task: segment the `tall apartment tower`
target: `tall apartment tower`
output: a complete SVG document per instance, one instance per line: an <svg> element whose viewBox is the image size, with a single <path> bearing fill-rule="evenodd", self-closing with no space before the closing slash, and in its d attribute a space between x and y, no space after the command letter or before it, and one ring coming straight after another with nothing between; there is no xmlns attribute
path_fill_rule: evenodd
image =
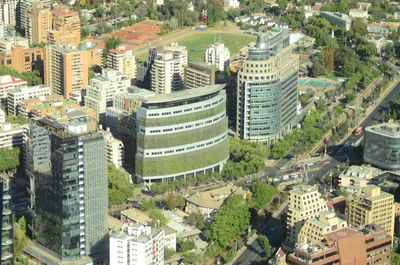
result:
<svg viewBox="0 0 400 265"><path fill-rule="evenodd" d="M351 202L348 207L348 224L351 226L356 228L363 225L376 225L385 230L389 235L393 236L394 232L395 208L394 195L381 191L380 187L373 185L369 185L363 189L362 193L358 193L354 195Z"/></svg>
<svg viewBox="0 0 400 265"><path fill-rule="evenodd" d="M297 99L298 95L297 89L299 62L299 57L292 52L293 47L289 43L290 32L286 30L274 30L260 35L255 45L249 48L247 56L244 61L242 69L238 72L237 91L237 115L236 132L241 139L261 141L271 144L288 134L296 124Z"/></svg>
<svg viewBox="0 0 400 265"><path fill-rule="evenodd" d="M126 49L125 45L119 45L114 49L109 50L109 53L107 59L107 67L115 70L125 75L129 78L132 79L136 79L137 77L137 67L135 57L132 50L130 50Z"/></svg>
<svg viewBox="0 0 400 265"><path fill-rule="evenodd" d="M0 196L1 200L0 205L0 213L1 211L0 222L1 229L0 236L0 243L1 241L0 250L0 264L5 265L10 265L14 264L13 259L14 259L13 254L13 218L11 210L11 198L9 192L9 179L5 177L0 177Z"/></svg>
<svg viewBox="0 0 400 265"><path fill-rule="evenodd" d="M185 46L180 46L176 43L171 43L171 45L169 46L160 47L150 50L149 61L151 69L150 71L151 75L151 90L152 90L159 94L169 94L173 91L182 89L184 84L185 68L187 65L187 50Z"/></svg>
<svg viewBox="0 0 400 265"><path fill-rule="evenodd" d="M81 40L81 25L79 15L77 11L72 10L68 8L61 7L51 10L52 18L52 29L49 33L49 44L57 44L70 43L74 44L78 46Z"/></svg>
<svg viewBox="0 0 400 265"><path fill-rule="evenodd" d="M209 63L215 66L218 70L223 71L224 71L225 67L229 65L230 53L229 49L225 47L226 46L222 43L216 43L208 46L205 51L204 59L206 63Z"/></svg>
<svg viewBox="0 0 400 265"><path fill-rule="evenodd" d="M186 88L188 89L192 89L196 88L215 84L215 68L213 65L200 62L189 62L189 64L186 70Z"/></svg>
<svg viewBox="0 0 400 265"><path fill-rule="evenodd" d="M63 95L67 99L73 91L85 89L88 85L88 75L90 59L90 51L85 49L78 48L75 46L69 43L62 45L57 45L55 44L46 46L44 56L44 83L49 86L53 94Z"/></svg>
<svg viewBox="0 0 400 265"><path fill-rule="evenodd" d="M297 242L299 233L301 229L307 220L313 218L318 218L322 212L324 212L328 210L326 203L322 196L315 187L313 187L306 185L295 186L295 188L289 192L289 202L287 216L287 235L286 239L289 244L293 244Z"/></svg>
<svg viewBox="0 0 400 265"><path fill-rule="evenodd" d="M52 16L49 8L45 8L45 5L41 3L34 3L29 7L30 17L30 33L28 37L30 43L48 43L48 33L52 28Z"/></svg>
<svg viewBox="0 0 400 265"><path fill-rule="evenodd" d="M30 39L31 33L31 6L34 4L43 4L43 8L50 8L51 6L51 1L49 0L20 0L18 8L18 12L17 27L18 29L26 38Z"/></svg>
<svg viewBox="0 0 400 265"><path fill-rule="evenodd" d="M19 1L17 0L0 0L0 24L4 25L5 26L15 27L17 22L17 9Z"/></svg>
<svg viewBox="0 0 400 265"><path fill-rule="evenodd" d="M97 131L97 122L87 116L77 118L65 119L61 122L45 119L32 120L29 129L29 139L27 149L28 164L27 173L30 178L31 207L35 215L34 229L37 235L36 239L39 244L47 250L43 258L51 264L90 264L92 256L105 254L106 248L108 231L107 224L107 207L108 203L107 188L107 156L105 140L101 133Z"/></svg>

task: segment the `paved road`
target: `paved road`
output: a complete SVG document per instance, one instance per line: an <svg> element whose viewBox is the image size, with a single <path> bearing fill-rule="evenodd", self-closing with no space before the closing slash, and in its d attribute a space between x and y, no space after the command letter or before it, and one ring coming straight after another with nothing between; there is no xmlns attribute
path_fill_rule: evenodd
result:
<svg viewBox="0 0 400 265"><path fill-rule="evenodd" d="M355 148L349 147L340 155L336 154L340 147L338 147L332 151L330 156L326 159L321 159L321 161L326 161L326 166L322 167L318 164L316 165L319 169L308 173L308 180L307 184L312 185L317 184L323 176L330 172L334 172L341 163L341 161L348 159L350 164L358 164L361 162L358 158L360 157ZM258 232L265 235L269 238L272 245L276 247L280 246L284 239L285 229L283 224L278 216L278 218L271 218ZM389 107L389 102L399 96L400 96L400 84L398 84L365 120L360 126L365 127L377 123L382 122L380 115L381 112ZM257 262L264 254L260 245L256 240L253 244L249 246L245 252L237 259L234 265L255 265ZM281 159L273 169L266 169L266 173L270 173L273 172L278 174L282 171L278 170L288 164L289 160L285 159ZM358 137L350 136L344 141L356 142L362 135Z"/></svg>

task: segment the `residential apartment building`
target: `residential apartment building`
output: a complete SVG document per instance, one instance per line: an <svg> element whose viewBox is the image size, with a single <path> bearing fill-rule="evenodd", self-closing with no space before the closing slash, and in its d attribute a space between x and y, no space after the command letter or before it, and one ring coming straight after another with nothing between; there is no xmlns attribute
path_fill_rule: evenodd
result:
<svg viewBox="0 0 400 265"><path fill-rule="evenodd" d="M237 0L224 0L224 5L225 7L238 8L240 7L240 2Z"/></svg>
<svg viewBox="0 0 400 265"><path fill-rule="evenodd" d="M60 7L51 10L52 18L52 29L49 33L48 39L50 44L58 44L69 43L73 44L77 46L80 44L81 38L81 24L78 12L64 7Z"/></svg>
<svg viewBox="0 0 400 265"><path fill-rule="evenodd" d="M180 46L176 43L171 43L171 45L169 46L160 47L150 50L149 59L151 79L151 90L159 94L169 94L173 91L182 89L184 85L185 68L187 65L187 50L185 46Z"/></svg>
<svg viewBox="0 0 400 265"><path fill-rule="evenodd" d="M333 12L321 11L320 13L320 17L325 19L329 21L332 25L341 27L345 28L346 31L349 31L351 28L351 20L348 15L338 12Z"/></svg>
<svg viewBox="0 0 400 265"><path fill-rule="evenodd" d="M14 257L13 234L13 216L11 210L11 197L9 191L9 177L0 177L0 199L1 197L0 206L0 213L1 211L0 220L1 227L2 229L0 235L0 263L3 265L14 265Z"/></svg>
<svg viewBox="0 0 400 265"><path fill-rule="evenodd" d="M107 217L108 198L107 193L107 161L106 144L103 136L97 130L97 122L88 116L71 117L67 115L62 119L32 119L30 125L28 133L27 154L26 164L29 165L26 172L30 180L31 206L36 218L34 229L37 236L36 240L40 247L35 244L30 245L25 251L46 264L93 264L92 256L101 257L106 251L108 238ZM104 262L104 258L98 261Z"/></svg>
<svg viewBox="0 0 400 265"><path fill-rule="evenodd" d="M8 75L4 75L0 76L0 99L3 104L5 104L6 103L7 95L10 91L20 87L22 86L26 86L27 84L27 82L26 81L16 77Z"/></svg>
<svg viewBox="0 0 400 265"><path fill-rule="evenodd" d="M48 43L48 34L51 29L52 31L52 15L49 8L44 7L47 5L41 3L35 3L28 7L28 11L30 15L29 33L28 38L30 43Z"/></svg>
<svg viewBox="0 0 400 265"><path fill-rule="evenodd" d="M367 19L369 15L368 16L368 11L363 9L350 9L349 12L349 17L354 19L354 18L358 19L356 18L363 19Z"/></svg>
<svg viewBox="0 0 400 265"><path fill-rule="evenodd" d="M16 26L17 22L17 9L19 1L17 0L0 0L0 24L5 25L5 26L14 28Z"/></svg>
<svg viewBox="0 0 400 265"><path fill-rule="evenodd" d="M8 51L0 51L0 67L4 66L12 68L20 72L30 72L34 70L37 70L42 73L43 71L43 64L44 48L26 48L22 46L14 46Z"/></svg>
<svg viewBox="0 0 400 265"><path fill-rule="evenodd" d="M95 112L91 109L86 107L81 107L76 101L70 100L53 100L54 98L50 97L50 99L45 98L44 100L33 99L29 99L22 102L21 107L21 114L30 117L42 118L61 119L75 117L83 117L88 116L93 119L97 121L97 116ZM56 99L59 96L55 96ZM29 104L23 104L27 102Z"/></svg>
<svg viewBox="0 0 400 265"><path fill-rule="evenodd" d="M101 76L95 77L90 80L90 84L87 89L85 99L84 101L86 106L93 109L96 112L101 123L105 123L106 108L113 106L113 100L115 95L122 93L127 92L131 84L131 80L124 74L112 69L103 69Z"/></svg>
<svg viewBox="0 0 400 265"><path fill-rule="evenodd" d="M24 86L20 87L9 91L7 95L7 110L9 115L16 115L20 114L19 111L19 107L22 101L29 99L43 99L48 96L50 95L50 89L48 86L42 85L38 85L36 86L30 86L32 87Z"/></svg>
<svg viewBox="0 0 400 265"><path fill-rule="evenodd" d="M353 192L362 192L362 189L368 185L371 180L381 174L382 174L382 171L374 167L366 166L357 166L353 165L343 172L338 176L338 187L352 193Z"/></svg>
<svg viewBox="0 0 400 265"><path fill-rule="evenodd" d="M206 48L204 57L205 63L208 63L213 65L220 71L224 71L225 67L229 65L230 53L229 49L222 43L216 43L210 45Z"/></svg>
<svg viewBox="0 0 400 265"><path fill-rule="evenodd" d="M238 73L237 90L237 113L236 132L241 139L266 142L267 144L271 144L287 135L297 124L297 109L299 57L292 52L294 46L290 44L290 32L286 30L280 30L276 29L260 35L259 36L256 44L249 47L243 66Z"/></svg>
<svg viewBox="0 0 400 265"><path fill-rule="evenodd" d="M322 241L325 234L335 231L339 229L347 227L347 222L337 217L336 216L335 212L331 211L327 211L325 212L321 212L319 218L312 218L307 220L301 229L298 238L297 243L318 243Z"/></svg>
<svg viewBox="0 0 400 265"><path fill-rule="evenodd" d="M124 225L121 231L115 233L110 236L110 248L109 252L110 258L110 265L128 265L132 264L139 265L164 265L164 230L138 224L131 224L129 225Z"/></svg>
<svg viewBox="0 0 400 265"><path fill-rule="evenodd" d="M192 89L196 88L215 84L215 70L213 65L203 63L199 62L189 62L188 66L186 69L186 82L185 87L188 89Z"/></svg>
<svg viewBox="0 0 400 265"><path fill-rule="evenodd" d="M400 143L400 124L393 122L395 123L385 123L373 125L365 128L364 145L364 151L363 156L364 162L378 167L383 169L396 170L400 169L400 158L398 154L398 146Z"/></svg>
<svg viewBox="0 0 400 265"><path fill-rule="evenodd" d="M12 47L19 46L23 46L21 47L28 48L29 46L29 42L27 38L25 38L18 36L6 36L2 38L0 38L0 52L7 52L11 51Z"/></svg>
<svg viewBox="0 0 400 265"><path fill-rule="evenodd" d="M44 8L50 8L51 6L51 1L49 0L21 0L19 1L18 14L17 27L20 32L25 35L26 38L29 38L30 34L30 27L31 23L30 18L31 18L30 9L31 5L37 3L44 4Z"/></svg>
<svg viewBox="0 0 400 265"><path fill-rule="evenodd" d="M22 147L24 143L24 131L23 127L17 124L4 123L0 123L0 148L9 148Z"/></svg>
<svg viewBox="0 0 400 265"><path fill-rule="evenodd" d="M394 196L381 190L380 187L373 185L369 185L363 189L362 193L354 194L350 204L348 205L347 212L349 226L357 228L357 227L370 224L378 226L386 231L389 235L393 236L394 232L395 209Z"/></svg>
<svg viewBox="0 0 400 265"><path fill-rule="evenodd" d="M118 45L115 49L111 49L108 54L107 61L107 67L115 70L125 75L130 79L136 79L137 77L137 69L136 60L132 50L126 49L126 45Z"/></svg>
<svg viewBox="0 0 400 265"><path fill-rule="evenodd" d="M53 94L63 95L67 99L73 91L85 89L88 85L88 74L90 63L90 50L79 48L71 44L67 44L61 45L53 44L45 47L44 62L44 81L45 85L49 86Z"/></svg>
<svg viewBox="0 0 400 265"><path fill-rule="evenodd" d="M123 166L124 154L124 146L121 140L114 138L109 129L105 132L104 131L104 136L106 140L107 146L107 162L110 163L114 164L116 168L120 168Z"/></svg>
<svg viewBox="0 0 400 265"><path fill-rule="evenodd" d="M192 176L209 172L220 172L229 156L227 132L226 95L223 85L215 85L191 90L180 91L165 95L157 95L143 99L141 103L137 108L135 116L136 122L136 142L135 171L136 181L150 183L154 181L163 181Z"/></svg>
<svg viewBox="0 0 400 265"><path fill-rule="evenodd" d="M318 192L317 188L306 185L295 186L295 188L289 192L289 202L287 216L287 235L286 239L289 244L293 244L297 242L300 231L303 226L308 219L314 218L318 218L322 212L326 212L328 209L325 201L322 197L322 195Z"/></svg>
<svg viewBox="0 0 400 265"><path fill-rule="evenodd" d="M356 230L348 228L343 228L327 234L324 236L324 240L317 243L309 244L301 244L294 249L293 253L289 254L286 261L288 265L304 265L308 264L312 265L335 264L376 264L389 265L392 246L392 237L382 230L373 226L366 226Z"/></svg>

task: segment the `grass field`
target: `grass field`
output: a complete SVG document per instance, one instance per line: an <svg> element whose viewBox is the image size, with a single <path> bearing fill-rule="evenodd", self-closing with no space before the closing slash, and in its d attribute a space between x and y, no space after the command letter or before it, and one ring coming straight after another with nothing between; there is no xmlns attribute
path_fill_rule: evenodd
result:
<svg viewBox="0 0 400 265"><path fill-rule="evenodd" d="M177 42L181 45L186 46L188 51L188 61L204 61L204 52L207 46L215 42L220 42L224 43L226 47L230 50L232 56L239 52L241 48L245 47L247 44L256 40L256 37L248 35L243 34L227 33L223 33L203 32L199 31L189 36L182 39L178 39ZM147 53L137 57L142 60L147 60Z"/></svg>

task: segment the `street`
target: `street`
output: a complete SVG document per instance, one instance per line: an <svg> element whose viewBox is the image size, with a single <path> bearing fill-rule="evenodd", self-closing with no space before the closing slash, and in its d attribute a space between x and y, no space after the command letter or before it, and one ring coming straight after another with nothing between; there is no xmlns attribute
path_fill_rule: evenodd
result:
<svg viewBox="0 0 400 265"><path fill-rule="evenodd" d="M308 179L307 184L311 185L318 184L320 179L329 172L334 172L341 163L348 159L349 165L357 165L363 162L359 160L360 154L357 153L357 149L349 144L358 141L363 135L363 133L356 137L350 135L343 143L349 142L348 143L341 146L331 147L327 154L330 156L315 163L309 168L315 168L312 170L308 170ZM271 217L266 223L258 232L268 237L272 246L278 249L284 239L285 233L285 228L279 217L275 218ZM381 112L389 107L389 102L400 95L400 85L399 83L361 124L363 128L383 121L380 116ZM246 249L246 251L232 264L237 265L245 265L256 264L264 255L262 249L257 240ZM266 168L266 173L273 174L273 176L278 176L282 177L283 174L288 174L288 172L296 172L297 170L288 165L290 161L287 159L282 159L272 168ZM320 166L324 160L324 167ZM340 148L344 146L346 144L346 148ZM285 212L287 207L281 212Z"/></svg>

